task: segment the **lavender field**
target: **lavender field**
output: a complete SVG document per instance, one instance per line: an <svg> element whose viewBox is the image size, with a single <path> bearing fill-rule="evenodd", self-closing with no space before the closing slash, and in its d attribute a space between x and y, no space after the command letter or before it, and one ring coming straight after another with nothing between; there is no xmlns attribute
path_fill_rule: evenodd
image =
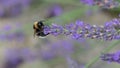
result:
<svg viewBox="0 0 120 68"><path fill-rule="evenodd" d="M120 68L120 0L0 0L0 68ZM36 32L34 37L34 30L33 28L34 22L42 21L44 20L43 24L44 24L43 30L42 33L47 35L43 37L41 36L37 36ZM41 33L40 31L37 33Z"/></svg>

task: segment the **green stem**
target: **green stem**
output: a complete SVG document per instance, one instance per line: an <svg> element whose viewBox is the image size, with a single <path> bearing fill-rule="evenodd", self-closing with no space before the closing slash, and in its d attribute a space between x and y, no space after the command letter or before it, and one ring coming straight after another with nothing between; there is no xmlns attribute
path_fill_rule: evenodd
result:
<svg viewBox="0 0 120 68"><path fill-rule="evenodd" d="M89 68L95 63L99 60L99 58L100 54L98 55L91 61L85 65L85 68ZM101 52L103 53L108 52L114 47L117 46L120 42L120 41L118 41L116 42L104 49L105 50Z"/></svg>

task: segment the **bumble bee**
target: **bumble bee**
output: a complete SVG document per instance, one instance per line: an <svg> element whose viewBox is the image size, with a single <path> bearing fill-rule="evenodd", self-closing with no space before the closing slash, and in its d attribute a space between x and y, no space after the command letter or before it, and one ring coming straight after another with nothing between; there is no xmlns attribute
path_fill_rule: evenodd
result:
<svg viewBox="0 0 120 68"><path fill-rule="evenodd" d="M43 37L48 35L49 33L48 34L44 34L44 23L43 25L44 20L40 20L42 21L34 22L33 26L34 32L34 38L36 34L36 36L40 36Z"/></svg>

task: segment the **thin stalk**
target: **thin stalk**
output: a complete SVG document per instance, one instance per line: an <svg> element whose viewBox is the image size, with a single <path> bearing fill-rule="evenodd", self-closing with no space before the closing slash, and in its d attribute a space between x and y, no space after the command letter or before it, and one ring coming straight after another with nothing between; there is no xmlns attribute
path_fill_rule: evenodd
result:
<svg viewBox="0 0 120 68"><path fill-rule="evenodd" d="M85 65L85 68L89 68L95 63L99 60L100 54L95 57L95 58ZM120 40L116 42L104 49L102 52L103 53L109 52L109 51L120 43Z"/></svg>

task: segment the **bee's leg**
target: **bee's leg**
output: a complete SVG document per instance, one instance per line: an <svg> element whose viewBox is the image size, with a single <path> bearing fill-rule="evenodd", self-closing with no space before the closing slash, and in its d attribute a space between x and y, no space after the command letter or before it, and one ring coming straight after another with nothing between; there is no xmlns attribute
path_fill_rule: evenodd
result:
<svg viewBox="0 0 120 68"><path fill-rule="evenodd" d="M48 35L49 33L48 34L44 34L44 32L41 32L40 35L41 36L43 37Z"/></svg>
<svg viewBox="0 0 120 68"><path fill-rule="evenodd" d="M45 34L47 35L51 34L49 33Z"/></svg>

